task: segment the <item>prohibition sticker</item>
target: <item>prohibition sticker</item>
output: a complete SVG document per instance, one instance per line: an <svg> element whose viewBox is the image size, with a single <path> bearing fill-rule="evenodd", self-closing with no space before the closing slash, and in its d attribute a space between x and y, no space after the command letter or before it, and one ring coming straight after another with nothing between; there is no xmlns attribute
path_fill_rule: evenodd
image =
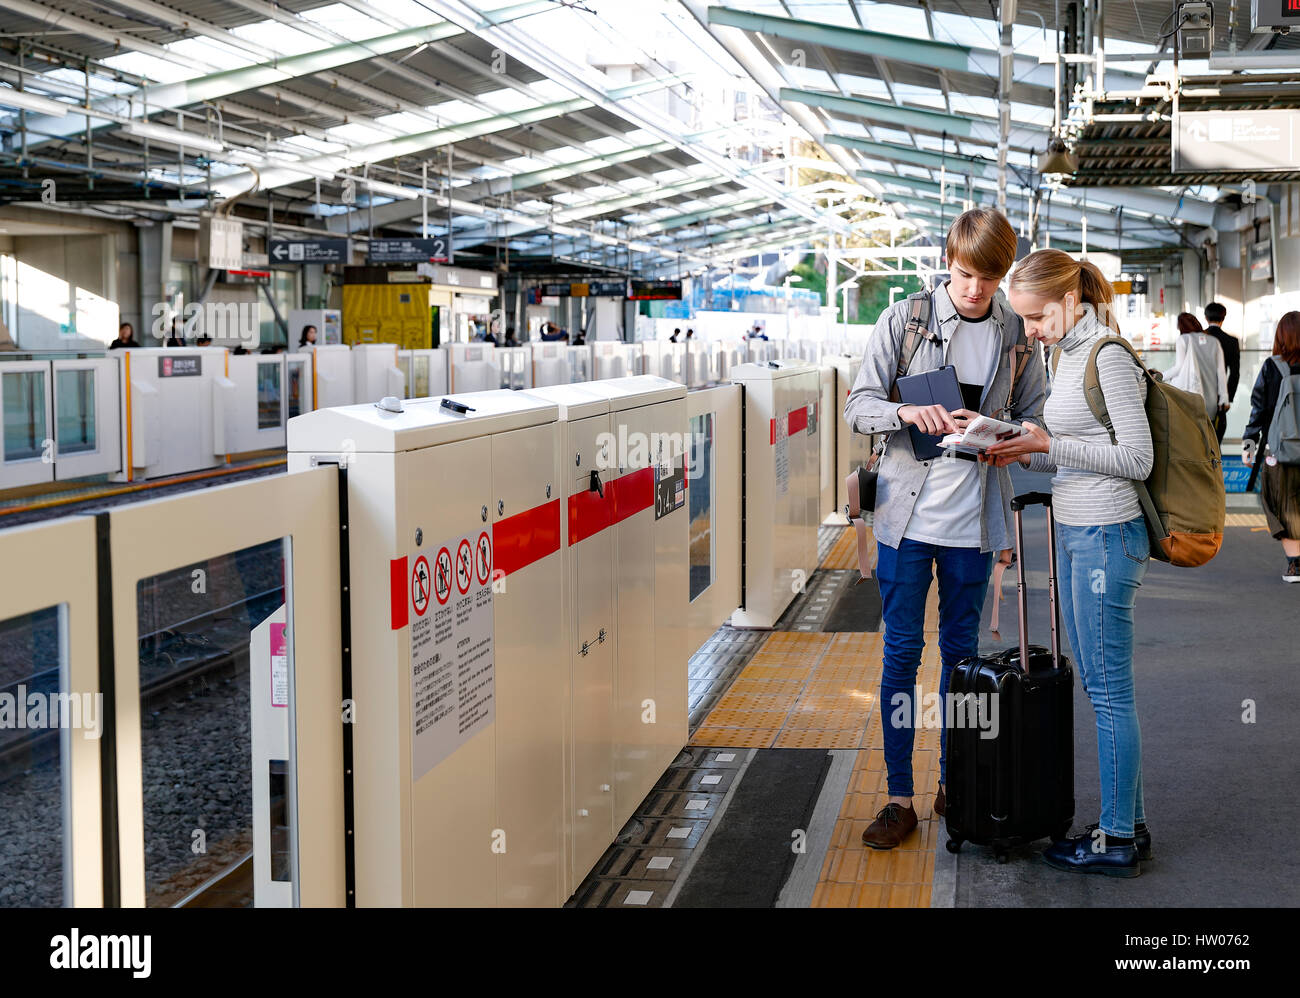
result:
<svg viewBox="0 0 1300 998"><path fill-rule="evenodd" d="M478 537L475 557L476 577L479 585L486 585L491 574L492 555L490 538L487 532L483 530Z"/></svg>
<svg viewBox="0 0 1300 998"><path fill-rule="evenodd" d="M423 616L428 607L430 587L430 576L428 560L422 555L415 560L411 578L411 591L412 605L417 616Z"/></svg>
<svg viewBox="0 0 1300 998"><path fill-rule="evenodd" d="M458 547L456 559L456 583L458 591L463 595L467 593L473 581L473 555L468 538L463 538Z"/></svg>
<svg viewBox="0 0 1300 998"><path fill-rule="evenodd" d="M434 565L434 592L439 604L446 604L450 596L451 590L451 576L452 570L450 553L447 547L443 547L438 550Z"/></svg>
<svg viewBox="0 0 1300 998"><path fill-rule="evenodd" d="M404 561L400 579L404 585L409 574L412 593L402 605L410 614L409 637L411 762L413 778L419 779L493 722L495 715L492 566L492 533L477 526L472 533L453 535L425 549L424 555L431 555L432 571L419 550L411 553ZM414 575L407 567L414 563Z"/></svg>

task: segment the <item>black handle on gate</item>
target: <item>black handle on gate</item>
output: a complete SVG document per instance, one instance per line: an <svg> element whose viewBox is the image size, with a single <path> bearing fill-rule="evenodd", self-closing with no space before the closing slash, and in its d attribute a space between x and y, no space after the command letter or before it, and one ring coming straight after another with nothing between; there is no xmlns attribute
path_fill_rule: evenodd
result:
<svg viewBox="0 0 1300 998"><path fill-rule="evenodd" d="M1010 505L1013 511L1021 511L1031 505L1042 505L1049 508L1052 504L1052 493L1035 491L1022 494L1012 498Z"/></svg>
<svg viewBox="0 0 1300 998"><path fill-rule="evenodd" d="M598 470L593 469L590 473L589 487L589 491L596 491L601 498L604 499L603 485L600 478Z"/></svg>

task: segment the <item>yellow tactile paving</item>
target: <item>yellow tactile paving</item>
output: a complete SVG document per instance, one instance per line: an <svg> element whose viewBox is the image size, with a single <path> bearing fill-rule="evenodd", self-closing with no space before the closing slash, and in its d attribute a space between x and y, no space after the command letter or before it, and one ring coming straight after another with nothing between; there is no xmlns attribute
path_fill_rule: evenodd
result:
<svg viewBox="0 0 1300 998"><path fill-rule="evenodd" d="M1266 527L1267 523L1266 517L1261 513L1228 513L1225 517L1225 526Z"/></svg>
<svg viewBox="0 0 1300 998"><path fill-rule="evenodd" d="M855 531L846 527L832 545L820 567L830 570L843 570L858 568L856 549L856 535ZM872 553L870 563L874 566L875 547L870 528L867 528L869 547Z"/></svg>
<svg viewBox="0 0 1300 998"><path fill-rule="evenodd" d="M748 747L856 749L856 760L812 903L813 907L926 907L930 904L935 841L944 829L931 811L938 778L939 730L922 726L915 732L913 764L918 829L895 850L879 851L862 846L861 834L887 800L882 727L876 710L889 708L878 704L883 635L874 633L773 632L693 736L691 744L743 748ZM926 642L918 677L922 695L938 692L937 593L933 587L927 605Z"/></svg>

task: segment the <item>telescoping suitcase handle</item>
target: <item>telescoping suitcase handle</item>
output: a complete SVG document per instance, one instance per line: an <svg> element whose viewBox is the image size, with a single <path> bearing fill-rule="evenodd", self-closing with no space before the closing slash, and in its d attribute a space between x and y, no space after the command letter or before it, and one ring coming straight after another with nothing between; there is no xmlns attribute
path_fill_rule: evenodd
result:
<svg viewBox="0 0 1300 998"><path fill-rule="evenodd" d="M1030 660L1028 646L1027 611L1027 589L1025 575L1025 559L1022 518L1023 510L1028 506L1043 504L1046 511L1048 534L1048 571L1051 649L1053 667L1059 669L1061 665L1059 635L1059 608L1055 540L1055 527L1052 506L1052 494L1043 492L1029 492L1014 497L1010 504L1014 515L1014 528L1017 558L1019 628L1019 651L1022 671L1028 673Z"/></svg>

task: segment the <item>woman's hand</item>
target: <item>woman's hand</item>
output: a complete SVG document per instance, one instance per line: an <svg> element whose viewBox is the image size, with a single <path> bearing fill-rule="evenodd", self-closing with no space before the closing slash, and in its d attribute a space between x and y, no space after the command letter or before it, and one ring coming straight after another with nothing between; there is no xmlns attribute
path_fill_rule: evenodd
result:
<svg viewBox="0 0 1300 998"><path fill-rule="evenodd" d="M1029 421L1024 421L1022 425L1026 432L1007 440L1001 441L986 449L987 460L1000 468L1014 460L1021 460L1021 464L1027 464L1029 456L1035 453L1048 453L1050 448L1050 437L1045 430Z"/></svg>

